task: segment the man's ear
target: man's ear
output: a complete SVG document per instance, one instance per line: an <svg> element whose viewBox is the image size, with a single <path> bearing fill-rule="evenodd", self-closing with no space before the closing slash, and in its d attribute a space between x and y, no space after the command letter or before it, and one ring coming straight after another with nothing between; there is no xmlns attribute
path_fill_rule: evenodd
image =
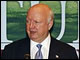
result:
<svg viewBox="0 0 80 60"><path fill-rule="evenodd" d="M53 25L53 20L50 20L48 30L50 30Z"/></svg>

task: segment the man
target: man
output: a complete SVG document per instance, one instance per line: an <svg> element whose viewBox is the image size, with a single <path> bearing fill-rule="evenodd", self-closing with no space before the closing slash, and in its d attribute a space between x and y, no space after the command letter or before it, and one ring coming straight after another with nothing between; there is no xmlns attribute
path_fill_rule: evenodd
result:
<svg viewBox="0 0 80 60"><path fill-rule="evenodd" d="M37 4L33 6L29 9L29 10L27 14L26 23L26 28L27 26L26 30L28 34L29 38L26 38L15 42L10 44L7 46L5 48L2 55L2 58L7 59L24 59L24 57L26 58L30 57L30 59L78 59L75 49L74 47L73 49L73 47L69 45L59 41L54 38L52 38L49 32L49 31L53 25L53 21L54 23L53 18L54 16L52 10L47 6L49 5L41 4Z"/></svg>

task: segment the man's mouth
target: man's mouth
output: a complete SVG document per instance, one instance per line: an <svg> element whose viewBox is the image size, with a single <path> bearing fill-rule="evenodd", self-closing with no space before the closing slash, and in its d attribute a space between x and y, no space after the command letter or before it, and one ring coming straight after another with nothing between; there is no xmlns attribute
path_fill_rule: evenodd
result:
<svg viewBox="0 0 80 60"><path fill-rule="evenodd" d="M36 31L30 31L31 35L32 34L36 33Z"/></svg>

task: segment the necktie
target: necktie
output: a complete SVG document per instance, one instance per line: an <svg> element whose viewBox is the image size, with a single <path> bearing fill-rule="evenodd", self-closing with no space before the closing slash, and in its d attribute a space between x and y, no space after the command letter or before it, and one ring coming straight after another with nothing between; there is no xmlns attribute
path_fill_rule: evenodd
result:
<svg viewBox="0 0 80 60"><path fill-rule="evenodd" d="M37 45L38 49L38 50L35 56L35 59L43 59L42 53L41 50L42 45L40 44Z"/></svg>

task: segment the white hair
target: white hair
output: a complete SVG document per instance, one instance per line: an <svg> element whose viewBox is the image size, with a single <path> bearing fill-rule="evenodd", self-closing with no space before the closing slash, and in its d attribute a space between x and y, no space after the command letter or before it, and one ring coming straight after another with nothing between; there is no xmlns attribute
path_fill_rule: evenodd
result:
<svg viewBox="0 0 80 60"><path fill-rule="evenodd" d="M48 23L52 20L53 20L54 15L52 10L50 10L50 13L48 19Z"/></svg>

